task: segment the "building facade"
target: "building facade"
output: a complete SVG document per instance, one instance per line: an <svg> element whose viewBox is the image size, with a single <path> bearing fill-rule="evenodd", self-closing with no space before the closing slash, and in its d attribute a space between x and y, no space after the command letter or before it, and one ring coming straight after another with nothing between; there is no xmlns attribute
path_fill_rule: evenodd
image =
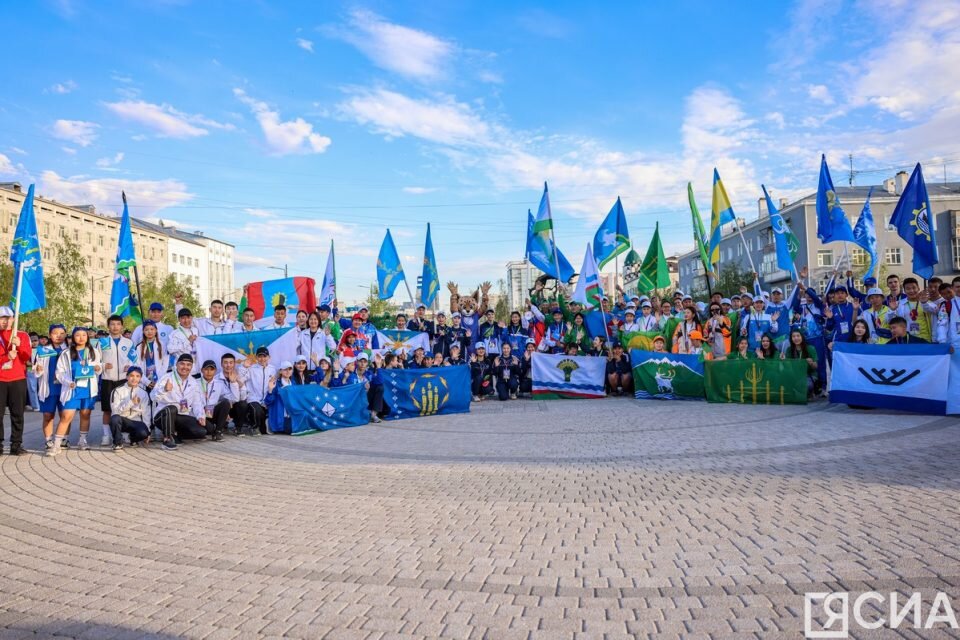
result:
<svg viewBox="0 0 960 640"><path fill-rule="evenodd" d="M838 187L837 193L851 226L855 225L869 193L877 236L878 265L877 270L881 283L888 273L906 277L912 273L912 249L889 224L900 195L909 177L904 171L878 186ZM780 212L800 244L796 260L796 269L809 268L810 283L822 287L829 280L835 268L863 273L869 267L866 252L851 243L836 242L823 245L817 237L816 192L792 203L782 202ZM788 296L794 284L793 274L778 267L773 232L764 199L758 201L758 219L748 222L738 218L742 238L732 223L724 229L720 245L720 265L721 275L725 265L735 264L749 273L752 259L764 290L780 286ZM947 281L960 273L960 183L927 183L935 226L939 260L934 273ZM696 250L679 256L680 288L697 295L706 294L704 270Z"/></svg>
<svg viewBox="0 0 960 640"><path fill-rule="evenodd" d="M529 292L533 287L536 280L543 272L532 266L526 259L507 262L507 273L506 280L508 304L510 310L520 310L525 302L529 297Z"/></svg>
<svg viewBox="0 0 960 640"><path fill-rule="evenodd" d="M640 270L642 259L639 259L630 265L624 265L622 275L624 292L626 296L639 295L643 295L638 289ZM669 288L676 289L679 285L679 269L678 265L679 259L676 255L665 257L668 269L670 281Z"/></svg>
<svg viewBox="0 0 960 640"><path fill-rule="evenodd" d="M66 205L35 193L34 208L45 273L51 273L56 266L57 244L67 237L76 243L87 267L84 277L87 288L85 293L91 308L91 323L102 327L109 313L109 305L119 233L120 217L98 214L92 205ZM141 277L165 277L167 272L167 236L147 229L132 229L139 273ZM26 192L19 183L1 183L0 188L0 254L7 259Z"/></svg>

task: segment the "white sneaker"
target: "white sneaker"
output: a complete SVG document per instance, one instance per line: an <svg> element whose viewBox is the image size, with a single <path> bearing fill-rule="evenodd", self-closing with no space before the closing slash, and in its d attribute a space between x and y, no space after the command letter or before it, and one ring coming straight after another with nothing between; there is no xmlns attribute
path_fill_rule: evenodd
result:
<svg viewBox="0 0 960 640"><path fill-rule="evenodd" d="M54 441L51 445L46 451L45 455L48 457L52 457L58 455L61 450L60 444Z"/></svg>
<svg viewBox="0 0 960 640"><path fill-rule="evenodd" d="M130 437L129 433L124 433L122 434L123 444L126 445L130 445L131 443Z"/></svg>
<svg viewBox="0 0 960 640"><path fill-rule="evenodd" d="M101 438L100 447L110 447L112 444L112 438L110 434L105 433Z"/></svg>
<svg viewBox="0 0 960 640"><path fill-rule="evenodd" d="M84 434L79 437L78 446L77 444L79 450L84 451L91 449Z"/></svg>

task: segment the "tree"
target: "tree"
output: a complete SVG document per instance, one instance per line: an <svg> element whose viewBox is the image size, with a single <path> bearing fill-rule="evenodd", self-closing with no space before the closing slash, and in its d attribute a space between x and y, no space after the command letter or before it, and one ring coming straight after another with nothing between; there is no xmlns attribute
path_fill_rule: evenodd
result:
<svg viewBox="0 0 960 640"><path fill-rule="evenodd" d="M506 284L504 279L499 279L497 283L498 289L498 297L494 308L496 320L507 323L509 320L510 311L508 304Z"/></svg>
<svg viewBox="0 0 960 640"><path fill-rule="evenodd" d="M390 299L382 300L379 297L379 291L378 287L375 283L371 283L368 296L365 302L369 312L370 316L386 316L396 314L399 307L391 303Z"/></svg>
<svg viewBox="0 0 960 640"><path fill-rule="evenodd" d="M44 308L22 315L20 321L20 329L28 332L32 331L46 335L50 324L61 323L70 331L73 326L83 325L90 321L89 312L88 284L86 279L87 265L76 242L65 236L61 241L52 246L55 257L52 265L49 261L44 263L46 299L48 305ZM0 291L13 291L13 265L7 262L0 266Z"/></svg>
<svg viewBox="0 0 960 640"><path fill-rule="evenodd" d="M175 274L168 274L163 278L141 278L140 282L142 297L143 314L147 316L149 305L153 302L160 302L164 307L162 322L173 326L177 326L177 313L175 309L175 298L178 293L184 295L181 304L197 316L203 316L207 315L207 310L200 308L200 301L194 289L188 284L181 283L177 281ZM134 324L131 318L125 318L125 325L130 327Z"/></svg>
<svg viewBox="0 0 960 640"><path fill-rule="evenodd" d="M720 276L719 281L713 281L711 284L712 291L721 291L725 297L730 297L739 293L741 287L746 287L749 293L753 294L753 277L750 271L742 268L738 263L721 265ZM698 284L698 289L702 287L705 295L706 291L704 284ZM698 277L698 280L702 283L704 277Z"/></svg>

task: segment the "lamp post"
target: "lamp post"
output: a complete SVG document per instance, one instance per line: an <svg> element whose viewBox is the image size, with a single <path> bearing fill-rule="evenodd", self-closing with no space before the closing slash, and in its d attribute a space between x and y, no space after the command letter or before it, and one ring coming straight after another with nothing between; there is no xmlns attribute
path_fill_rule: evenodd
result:
<svg viewBox="0 0 960 640"><path fill-rule="evenodd" d="M90 322L92 327L95 323L95 312L94 289L95 282L98 282L108 278L113 278L113 274L108 275L99 278L95 278L91 274L90 281L90 314L91 318Z"/></svg>
<svg viewBox="0 0 960 640"><path fill-rule="evenodd" d="M288 276L288 267L286 263L281 269L281 267L273 266L269 266L266 268L276 270L283 271L285 280Z"/></svg>

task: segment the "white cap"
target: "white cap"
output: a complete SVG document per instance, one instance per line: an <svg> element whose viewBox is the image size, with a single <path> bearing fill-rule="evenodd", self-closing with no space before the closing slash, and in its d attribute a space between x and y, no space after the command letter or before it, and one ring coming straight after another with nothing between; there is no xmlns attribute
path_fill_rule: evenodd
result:
<svg viewBox="0 0 960 640"><path fill-rule="evenodd" d="M721 304L725 304L732 305L730 298L722 298L721 303Z"/></svg>
<svg viewBox="0 0 960 640"><path fill-rule="evenodd" d="M291 368L293 368L293 364L288 360L285 360L280 363L279 369L281 370Z"/></svg>
<svg viewBox="0 0 960 640"><path fill-rule="evenodd" d="M688 295L684 295L682 298L682 300L693 300L692 296Z"/></svg>
<svg viewBox="0 0 960 640"><path fill-rule="evenodd" d="M459 312L453 312L451 315L452 319L454 317L458 318L462 316L461 315Z"/></svg>
<svg viewBox="0 0 960 640"><path fill-rule="evenodd" d="M10 317L14 316L13 310L8 306L2 306L0 309L0 317Z"/></svg>
<svg viewBox="0 0 960 640"><path fill-rule="evenodd" d="M304 362L308 362L308 360L306 356L302 355L295 356L294 363Z"/></svg>
<svg viewBox="0 0 960 640"><path fill-rule="evenodd" d="M648 299L644 299L641 303L641 308L646 307L652 307L651 301Z"/></svg>
<svg viewBox="0 0 960 640"><path fill-rule="evenodd" d="M777 287L774 288L773 288L771 293L778 293L782 294L783 292L783 291L781 288Z"/></svg>
<svg viewBox="0 0 960 640"><path fill-rule="evenodd" d="M341 367L345 367L347 365L356 361L356 358L351 356L342 356L339 360Z"/></svg>
<svg viewBox="0 0 960 640"><path fill-rule="evenodd" d="M474 348L475 350L481 348L486 349L486 344L483 342L479 342L475 343Z"/></svg>
<svg viewBox="0 0 960 640"><path fill-rule="evenodd" d="M868 290L866 296L867 294L867 297L874 295L878 295L883 296L883 292L880 288L874 287Z"/></svg>
<svg viewBox="0 0 960 640"><path fill-rule="evenodd" d="M355 357L355 361L364 360L370 361L368 356L365 352L361 352Z"/></svg>
<svg viewBox="0 0 960 640"><path fill-rule="evenodd" d="M365 311L369 311L369 309L366 305L362 305L358 308L358 312Z"/></svg>

